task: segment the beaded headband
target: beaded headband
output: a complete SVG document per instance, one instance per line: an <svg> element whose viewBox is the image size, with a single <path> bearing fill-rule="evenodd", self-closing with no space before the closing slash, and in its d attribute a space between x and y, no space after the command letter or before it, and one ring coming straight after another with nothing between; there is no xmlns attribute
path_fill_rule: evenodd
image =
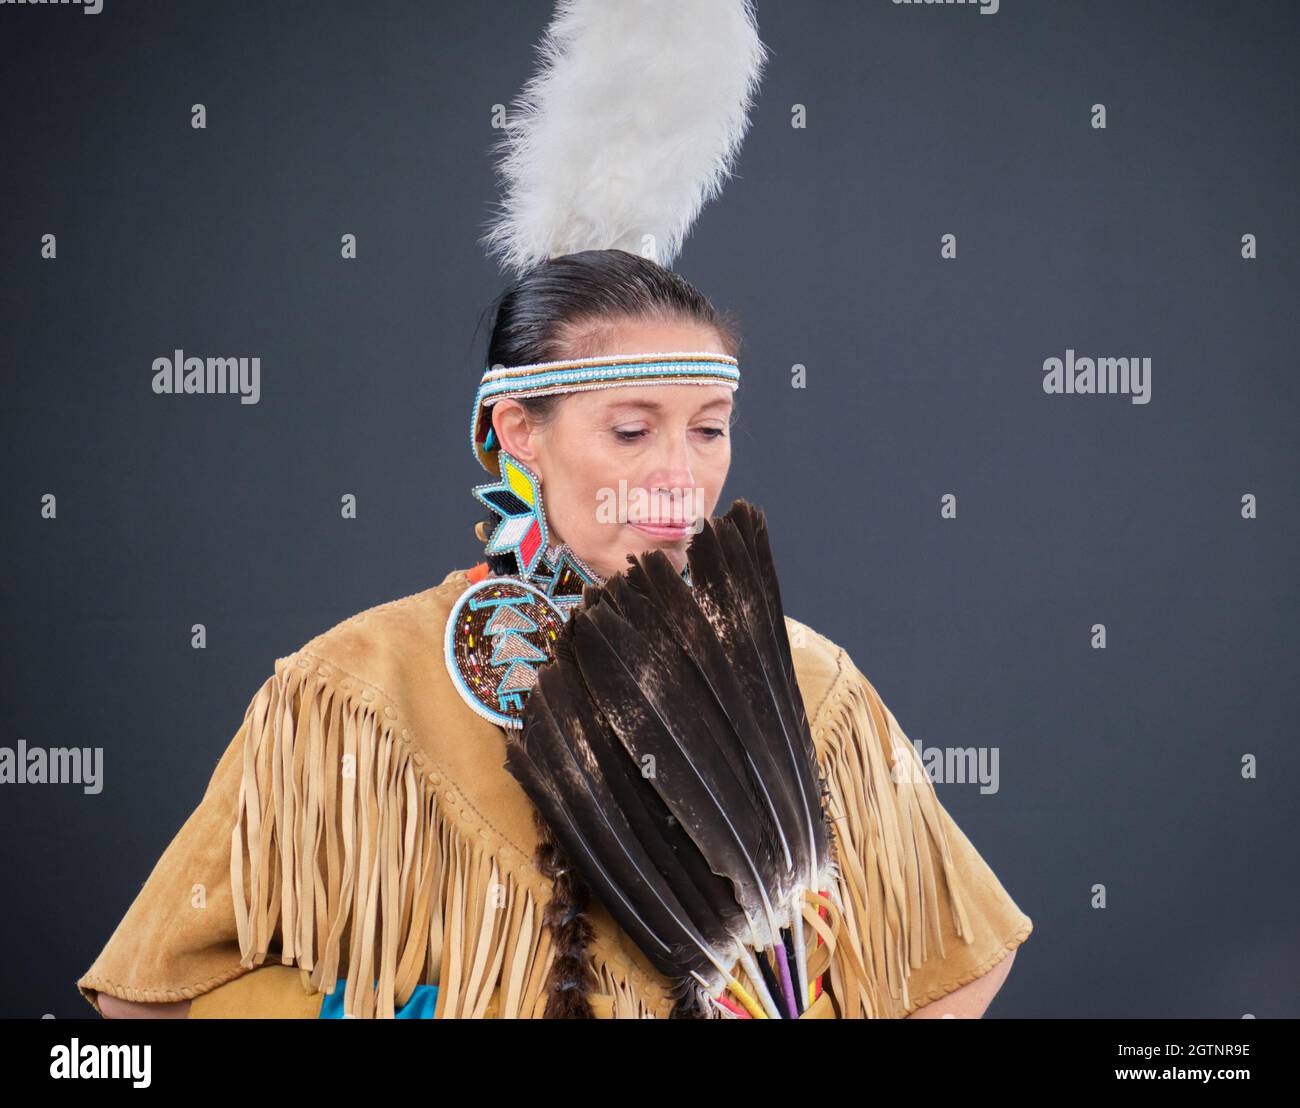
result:
<svg viewBox="0 0 1300 1108"><path fill-rule="evenodd" d="M476 458L491 475L501 477L498 446L491 422L491 408L498 400L637 385L686 384L724 384L734 391L739 385L739 364L734 357L710 352L674 352L660 354L646 353L593 357L485 370L475 398L471 421L471 444Z"/></svg>

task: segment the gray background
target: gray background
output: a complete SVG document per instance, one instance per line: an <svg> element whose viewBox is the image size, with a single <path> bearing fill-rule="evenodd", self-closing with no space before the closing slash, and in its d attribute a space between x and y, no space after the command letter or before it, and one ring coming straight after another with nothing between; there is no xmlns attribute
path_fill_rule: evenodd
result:
<svg viewBox="0 0 1300 1108"><path fill-rule="evenodd" d="M727 502L744 495L769 513L789 613L846 647L916 741L999 748L1001 790L940 783L940 797L1035 925L991 1017L1297 1017L1297 586L1297 47L1300 13L1294 3L1003 1L1002 10L759 0L760 33L773 52L737 172L721 200L705 209L675 267L743 321L742 384ZM494 197L491 108L517 94L550 11L545 3L105 2L105 12L0 6L0 353L3 359L3 745L103 746L105 792L55 785L0 788L4 950L0 1015L90 1015L74 988L188 813L274 660L359 609L424 589L478 559L467 418L487 339L483 311L505 282L476 242ZM262 398L154 396L151 361L178 346L193 354L261 356ZM1065 352L1153 358L1152 400L1043 394L1041 362ZM341 493L358 494L359 519L339 519ZM359 260L339 259L343 233L359 235ZM958 260L939 259L939 236L958 235ZM58 494L58 521L40 519L42 493ZM45 232L58 234L58 261L38 257ZM208 625L208 649L189 648L192 623ZM1259 260L1240 259L1245 232L1259 236ZM943 493L958 494L958 519L939 518ZM208 130L190 129L193 102L208 106ZM1239 518L1245 492L1259 497L1259 519ZM1108 105L1108 129L1089 127L1093 103ZM809 388L790 389L792 364L808 366ZM1108 650L1089 648L1096 622L1108 625ZM1242 755L1258 756L1258 780L1241 779ZM789 127L794 103L807 105L808 129ZM1107 886L1108 908L1089 906L1094 883Z"/></svg>

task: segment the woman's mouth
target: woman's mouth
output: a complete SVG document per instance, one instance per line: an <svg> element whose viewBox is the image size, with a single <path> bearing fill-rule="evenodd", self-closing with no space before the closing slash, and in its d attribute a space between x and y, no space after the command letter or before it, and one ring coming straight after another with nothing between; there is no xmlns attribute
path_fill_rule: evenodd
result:
<svg viewBox="0 0 1300 1108"><path fill-rule="evenodd" d="M675 542L691 536L694 532L693 524L681 524L677 525L642 523L633 522L629 525L648 536L661 541Z"/></svg>

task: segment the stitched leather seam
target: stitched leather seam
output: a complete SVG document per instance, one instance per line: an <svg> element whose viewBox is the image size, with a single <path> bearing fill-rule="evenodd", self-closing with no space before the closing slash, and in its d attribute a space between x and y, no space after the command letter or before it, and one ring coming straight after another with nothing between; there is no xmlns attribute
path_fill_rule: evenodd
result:
<svg viewBox="0 0 1300 1108"><path fill-rule="evenodd" d="M818 718L824 707L830 703L833 695L838 693L847 673L844 663L846 652L844 648L838 646L835 657L836 673L823 696L822 700L814 714L814 718Z"/></svg>

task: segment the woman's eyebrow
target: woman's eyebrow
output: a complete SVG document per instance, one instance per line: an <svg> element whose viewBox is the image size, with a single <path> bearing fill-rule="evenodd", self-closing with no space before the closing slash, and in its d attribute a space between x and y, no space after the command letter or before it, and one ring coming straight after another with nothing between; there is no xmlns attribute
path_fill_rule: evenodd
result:
<svg viewBox="0 0 1300 1108"><path fill-rule="evenodd" d="M630 399L613 403L608 406L607 411L613 411L625 408L636 408L656 412L663 411L663 405L659 402L647 399ZM699 410L705 411L722 406L730 406L732 402L729 398L720 397L703 405Z"/></svg>

